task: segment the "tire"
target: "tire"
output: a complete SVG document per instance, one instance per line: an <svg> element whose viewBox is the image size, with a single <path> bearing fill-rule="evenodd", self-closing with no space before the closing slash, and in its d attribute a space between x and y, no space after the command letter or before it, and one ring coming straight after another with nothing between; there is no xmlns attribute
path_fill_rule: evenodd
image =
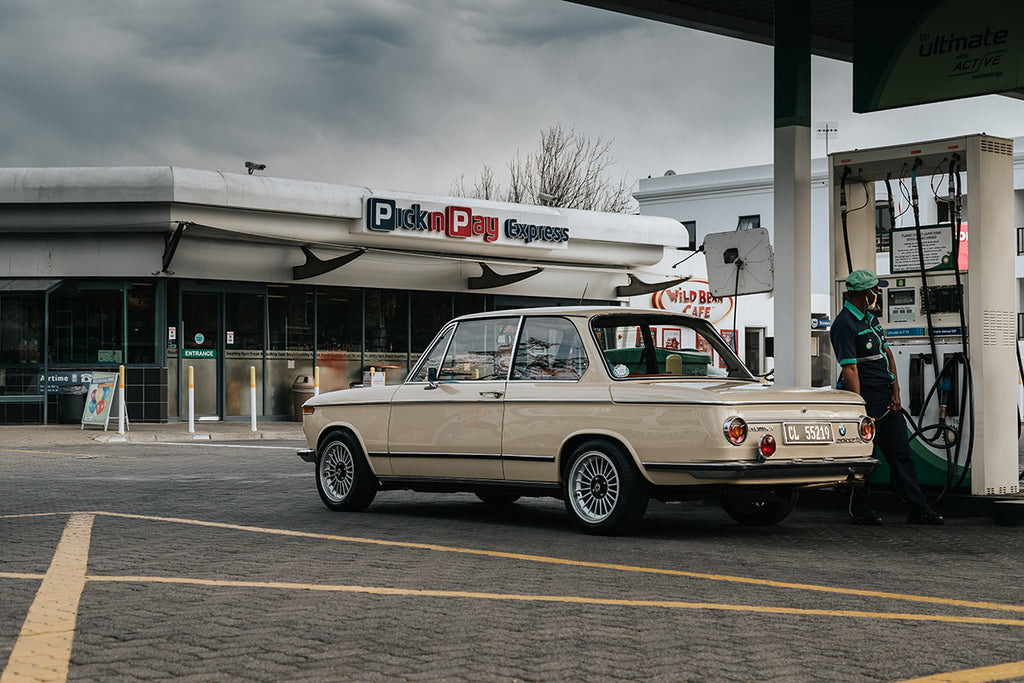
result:
<svg viewBox="0 0 1024 683"><path fill-rule="evenodd" d="M630 532L637 526L645 513L649 497L646 484L629 457L620 447L602 440L591 440L580 445L573 453L569 461L563 483L563 495L567 511L587 533L599 535L618 535Z"/></svg>
<svg viewBox="0 0 1024 683"><path fill-rule="evenodd" d="M789 491L743 490L734 488L726 491L722 497L722 505L726 513L735 521L745 526L765 526L775 524L784 520L794 508L798 499L798 492Z"/></svg>
<svg viewBox="0 0 1024 683"><path fill-rule="evenodd" d="M355 437L350 433L334 432L325 438L318 447L315 470L317 490L324 504L330 509L338 511L360 511L369 506L377 493L377 482L370 469L361 447Z"/></svg>
<svg viewBox="0 0 1024 683"><path fill-rule="evenodd" d="M474 494L484 503L490 505L499 506L510 505L516 502L521 497L515 494L496 491L478 491Z"/></svg>

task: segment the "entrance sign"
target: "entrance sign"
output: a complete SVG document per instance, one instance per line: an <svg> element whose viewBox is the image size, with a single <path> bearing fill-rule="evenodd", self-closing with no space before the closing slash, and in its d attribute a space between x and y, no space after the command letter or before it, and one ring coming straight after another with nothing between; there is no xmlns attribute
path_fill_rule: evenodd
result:
<svg viewBox="0 0 1024 683"><path fill-rule="evenodd" d="M854 4L854 77L853 110L859 113L1008 91L1024 88L1024 17L1019 0L973 0L968 8L962 0L910 0L900 3L864 0Z"/></svg>
<svg viewBox="0 0 1024 683"><path fill-rule="evenodd" d="M102 426L106 429L109 421L111 408L114 402L119 377L119 373L93 373L87 389L86 399L81 422L82 426L89 425Z"/></svg>
<svg viewBox="0 0 1024 683"><path fill-rule="evenodd" d="M216 349L183 349L182 354L182 358L199 358L214 359L217 357L216 353Z"/></svg>

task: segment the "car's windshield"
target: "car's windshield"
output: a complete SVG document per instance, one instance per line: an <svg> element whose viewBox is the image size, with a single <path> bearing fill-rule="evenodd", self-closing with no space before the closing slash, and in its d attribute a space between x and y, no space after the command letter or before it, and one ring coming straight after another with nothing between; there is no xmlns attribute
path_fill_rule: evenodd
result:
<svg viewBox="0 0 1024 683"><path fill-rule="evenodd" d="M593 318L591 327L610 374L617 379L636 377L725 377L750 380L754 378L722 337L706 322L683 316L617 313Z"/></svg>

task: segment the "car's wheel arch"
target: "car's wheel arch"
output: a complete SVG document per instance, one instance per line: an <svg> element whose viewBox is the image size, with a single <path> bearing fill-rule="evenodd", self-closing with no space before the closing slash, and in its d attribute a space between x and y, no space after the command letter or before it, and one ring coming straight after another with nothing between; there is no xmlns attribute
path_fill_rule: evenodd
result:
<svg viewBox="0 0 1024 683"><path fill-rule="evenodd" d="M628 441L620 434L604 430L586 430L569 435L563 442L558 455L558 462L559 482L565 482L571 458L581 444L588 441L595 440L603 441L619 448L629 456L632 461L637 472L650 483L649 478L641 465L639 457Z"/></svg>
<svg viewBox="0 0 1024 683"><path fill-rule="evenodd" d="M368 451L365 443L358 431L350 425L343 423L337 423L326 426L320 433L318 437L316 450L319 454L323 445L329 438L336 435L341 436L348 435L355 439L359 446L361 451L359 456L363 458L370 470L375 474L372 461L368 456Z"/></svg>

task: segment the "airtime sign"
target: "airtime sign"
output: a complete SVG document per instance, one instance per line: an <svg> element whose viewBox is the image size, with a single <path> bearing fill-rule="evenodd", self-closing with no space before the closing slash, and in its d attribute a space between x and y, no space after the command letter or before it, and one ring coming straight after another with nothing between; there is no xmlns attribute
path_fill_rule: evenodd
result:
<svg viewBox="0 0 1024 683"><path fill-rule="evenodd" d="M652 296L652 306L659 309L688 314L705 319L714 324L724 319L731 313L734 302L733 297L717 298L710 294L707 281L703 279L692 278L679 286L655 292Z"/></svg>
<svg viewBox="0 0 1024 683"><path fill-rule="evenodd" d="M400 206L397 200L371 196L367 201L366 226L367 231L389 233L406 232L429 236L453 239L481 239L484 243L537 244L548 247L564 247L569 240L569 228L564 225L549 225L552 221L565 222L562 215L544 215L541 223L520 216L501 215L508 212L495 211L499 215L487 215L476 213L472 207L449 205L430 205L420 202L411 202L408 207Z"/></svg>

